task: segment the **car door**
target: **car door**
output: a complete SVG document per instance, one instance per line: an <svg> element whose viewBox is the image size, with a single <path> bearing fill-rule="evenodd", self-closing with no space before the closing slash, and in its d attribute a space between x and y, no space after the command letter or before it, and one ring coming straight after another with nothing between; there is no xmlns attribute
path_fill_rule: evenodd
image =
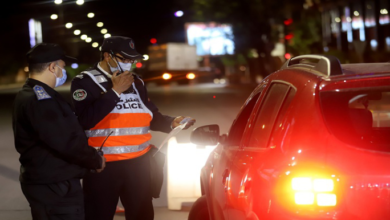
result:
<svg viewBox="0 0 390 220"><path fill-rule="evenodd" d="M229 190L230 166L236 152L238 151L245 128L253 109L264 87L263 85L257 87L250 97L247 100L232 124L225 142L217 146L217 147L212 153L213 158L210 170L212 170L210 176L210 200L211 204L209 204L211 219L218 220L228 220L225 210L227 197L226 196Z"/></svg>
<svg viewBox="0 0 390 220"><path fill-rule="evenodd" d="M261 215L268 212L271 183L276 170L272 167L262 167L264 161L268 161L277 160L273 157L279 156L274 152L275 147L273 143L272 135L282 129L284 115L295 94L295 89L286 83L280 82L272 82L264 97L260 100L252 113L251 118L246 128L243 139L240 146L240 150L237 151L230 167L230 191L227 207L229 210L229 219L239 220L244 219L261 219Z"/></svg>

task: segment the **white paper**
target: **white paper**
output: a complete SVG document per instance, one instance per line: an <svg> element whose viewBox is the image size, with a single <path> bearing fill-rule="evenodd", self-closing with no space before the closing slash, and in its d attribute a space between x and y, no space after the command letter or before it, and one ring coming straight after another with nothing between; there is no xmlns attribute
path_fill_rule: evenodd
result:
<svg viewBox="0 0 390 220"><path fill-rule="evenodd" d="M163 146L164 144L168 142L169 139L177 134L186 127L187 123L185 123L176 127L171 131L160 145L158 148L158 149L154 154L153 156L155 156L156 153L160 151L160 150Z"/></svg>

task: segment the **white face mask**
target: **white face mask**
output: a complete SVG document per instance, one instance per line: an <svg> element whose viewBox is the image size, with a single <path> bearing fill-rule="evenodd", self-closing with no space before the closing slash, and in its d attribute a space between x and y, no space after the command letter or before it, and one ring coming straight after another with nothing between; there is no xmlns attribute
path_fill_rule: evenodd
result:
<svg viewBox="0 0 390 220"><path fill-rule="evenodd" d="M66 81L67 77L66 70L57 65L57 67L59 67L62 71L62 77L60 78L57 77L56 74L54 74L56 78L56 82L55 87L57 87L63 85Z"/></svg>
<svg viewBox="0 0 390 220"><path fill-rule="evenodd" d="M126 63L118 62L114 59L113 59L111 55L110 55L112 59L116 62L118 66L117 67L113 67L108 63L110 62L107 62L108 66L109 66L112 73L114 73L116 71L121 71L121 69L124 71L132 71L133 68L131 67L133 66L132 63ZM120 69L119 67L120 65Z"/></svg>

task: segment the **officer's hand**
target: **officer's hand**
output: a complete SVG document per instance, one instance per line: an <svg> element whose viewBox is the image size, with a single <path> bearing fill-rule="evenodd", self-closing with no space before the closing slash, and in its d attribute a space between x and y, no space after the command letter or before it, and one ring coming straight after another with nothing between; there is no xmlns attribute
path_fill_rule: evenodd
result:
<svg viewBox="0 0 390 220"><path fill-rule="evenodd" d="M118 76L119 71L115 71L112 76L113 88L118 94L120 94L125 91L128 90L134 81L134 77L131 72L127 71L125 71L121 74Z"/></svg>
<svg viewBox="0 0 390 220"><path fill-rule="evenodd" d="M182 129L185 130L192 126L196 121L196 120L188 116L184 117L185 116L179 116L175 118L172 123L172 128L174 128L183 124L179 123L185 118L190 118L190 120L186 122L186 124L184 128Z"/></svg>
<svg viewBox="0 0 390 220"><path fill-rule="evenodd" d="M106 160L104 156L100 156L102 157L102 164L101 169L97 169L96 172L99 173L103 171L106 165Z"/></svg>

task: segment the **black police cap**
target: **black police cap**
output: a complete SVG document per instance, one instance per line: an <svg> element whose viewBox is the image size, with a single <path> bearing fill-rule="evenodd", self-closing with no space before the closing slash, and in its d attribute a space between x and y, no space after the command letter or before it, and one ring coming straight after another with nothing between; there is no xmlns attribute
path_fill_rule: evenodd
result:
<svg viewBox="0 0 390 220"><path fill-rule="evenodd" d="M63 50L59 45L52 43L40 43L31 48L27 53L28 62L31 63L46 63L55 61L60 60L62 60L66 62L76 62L77 60L78 59L68 56L66 56L64 51Z"/></svg>
<svg viewBox="0 0 390 220"><path fill-rule="evenodd" d="M101 49L102 52L117 53L121 54L124 57L130 59L139 59L143 57L142 55L138 53L135 49L134 41L131 38L127 37L117 36L113 36L111 37L103 39L103 43Z"/></svg>

